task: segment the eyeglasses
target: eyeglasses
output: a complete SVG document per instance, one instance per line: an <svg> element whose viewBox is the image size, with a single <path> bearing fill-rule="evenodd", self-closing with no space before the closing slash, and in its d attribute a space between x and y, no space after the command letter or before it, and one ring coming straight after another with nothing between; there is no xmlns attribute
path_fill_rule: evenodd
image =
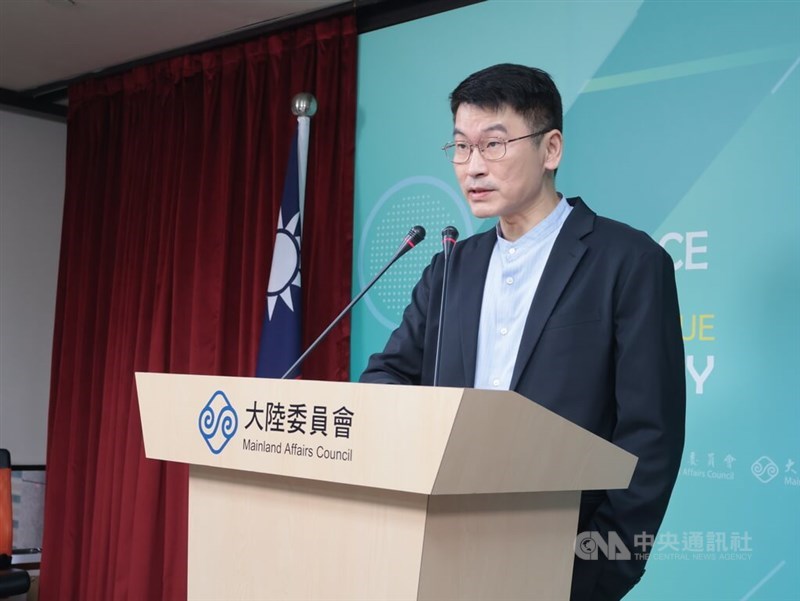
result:
<svg viewBox="0 0 800 601"><path fill-rule="evenodd" d="M442 148L448 160L453 163L458 164L462 164L466 163L470 160L474 147L478 149L484 159L491 161L497 161L502 159L506 154L506 147L509 143L541 135L551 130L553 128L548 128L523 136L507 140L492 137L481 140L475 144L471 144L465 141L453 141L445 144Z"/></svg>

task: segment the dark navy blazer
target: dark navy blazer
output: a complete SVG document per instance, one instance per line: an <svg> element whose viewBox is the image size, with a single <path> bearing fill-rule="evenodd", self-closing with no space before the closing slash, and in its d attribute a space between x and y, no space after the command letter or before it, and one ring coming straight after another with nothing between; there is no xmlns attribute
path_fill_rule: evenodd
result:
<svg viewBox="0 0 800 601"><path fill-rule="evenodd" d="M509 388L638 456L639 460L628 490L586 492L582 498L579 531L617 532L633 555L643 549L634 546L634 536L644 532L655 536L663 518L679 468L684 440L685 402L685 365L673 261L647 234L594 214L580 198L568 199L573 208L555 242L529 311ZM494 229L459 242L451 258L439 379L441 386L470 387L474 385L479 321L485 278L497 235ZM372 356L361 378L361 382L432 385L441 293L443 258L440 252L425 270L413 293L400 326L393 332L383 352ZM574 566L572 599L619 599L639 580L644 570L644 560L627 561L577 561Z"/></svg>

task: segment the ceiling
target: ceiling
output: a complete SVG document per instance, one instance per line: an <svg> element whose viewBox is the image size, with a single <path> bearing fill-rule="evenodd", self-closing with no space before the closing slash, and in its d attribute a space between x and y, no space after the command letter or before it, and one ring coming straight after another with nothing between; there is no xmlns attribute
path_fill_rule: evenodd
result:
<svg viewBox="0 0 800 601"><path fill-rule="evenodd" d="M37 90L44 90L51 84L184 47L236 32L343 4L342 0L0 0L0 88L35 96Z"/></svg>

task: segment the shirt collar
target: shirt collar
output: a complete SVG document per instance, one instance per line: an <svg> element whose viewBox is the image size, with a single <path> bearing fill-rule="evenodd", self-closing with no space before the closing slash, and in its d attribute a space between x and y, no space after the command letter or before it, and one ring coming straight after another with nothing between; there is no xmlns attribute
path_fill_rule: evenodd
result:
<svg viewBox="0 0 800 601"><path fill-rule="evenodd" d="M561 227L571 208L563 194L559 192L558 195L560 200L556 207L544 219L515 241L509 241L502 237L502 233L499 221L496 225L497 242L501 251L506 250L512 247L526 247L546 237L554 231Z"/></svg>

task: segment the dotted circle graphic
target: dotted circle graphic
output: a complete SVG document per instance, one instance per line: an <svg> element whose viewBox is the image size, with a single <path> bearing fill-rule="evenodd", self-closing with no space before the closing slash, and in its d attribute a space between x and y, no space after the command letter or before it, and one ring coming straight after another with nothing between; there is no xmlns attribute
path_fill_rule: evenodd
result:
<svg viewBox="0 0 800 601"><path fill-rule="evenodd" d="M399 259L365 297L365 303L376 320L388 328L395 329L400 322L403 310L409 302L412 288L435 253L441 250L441 230L448 225L454 225L459 231L462 240L472 234L473 230L469 212L459 194L443 181L429 176L414 176L399 181L383 194L371 212L363 229L358 264L359 287L365 286L392 256L411 227L415 225L422 225L427 231L426 239L414 249Z"/></svg>

